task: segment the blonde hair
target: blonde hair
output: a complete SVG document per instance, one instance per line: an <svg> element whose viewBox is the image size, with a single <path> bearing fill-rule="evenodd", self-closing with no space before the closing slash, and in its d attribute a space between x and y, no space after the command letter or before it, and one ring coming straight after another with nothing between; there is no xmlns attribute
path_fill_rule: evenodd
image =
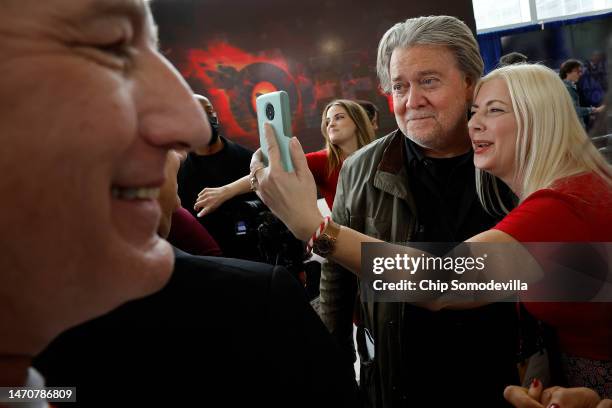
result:
<svg viewBox="0 0 612 408"><path fill-rule="evenodd" d="M475 96L484 83L496 79L502 79L508 88L517 125L517 133L515 149L515 179L511 182L518 188L516 192L520 202L537 190L551 187L557 180L585 172L594 172L612 185L612 169L595 147L580 123L566 87L554 71L542 65L532 64L518 64L498 68L487 75L476 85ZM476 174L477 192L481 202L487 210L508 212L503 205L497 192L495 177L477 169ZM497 197L493 200L492 193Z"/></svg>
<svg viewBox="0 0 612 408"><path fill-rule="evenodd" d="M325 107L322 113L321 130L324 137L327 151L328 173L332 172L341 165L344 159L340 148L332 144L329 137L326 124L327 120L326 116L329 109L334 106L339 106L345 109L348 115L354 123L356 127L357 150L374 140L375 134L372 124L365 110L356 102L344 99L339 99L331 102Z"/></svg>
<svg viewBox="0 0 612 408"><path fill-rule="evenodd" d="M378 46L377 63L377 72L382 89L387 93L391 92L390 62L393 51L397 48L408 48L418 45L435 45L447 47L455 57L459 70L474 83L481 77L484 64L479 52L478 44L473 34L467 25L455 17L443 15L439 16L427 16L408 19L393 26L384 34Z"/></svg>

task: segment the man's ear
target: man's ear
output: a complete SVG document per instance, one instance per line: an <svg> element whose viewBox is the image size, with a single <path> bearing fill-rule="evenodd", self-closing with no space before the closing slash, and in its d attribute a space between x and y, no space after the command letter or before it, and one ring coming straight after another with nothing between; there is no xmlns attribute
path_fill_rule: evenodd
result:
<svg viewBox="0 0 612 408"><path fill-rule="evenodd" d="M466 88L465 89L466 113L468 121L471 116L471 108L474 97L474 92L477 81L470 77L466 76L464 79Z"/></svg>
<svg viewBox="0 0 612 408"><path fill-rule="evenodd" d="M477 81L476 81L472 78L466 75L465 80L467 90L472 97L475 87Z"/></svg>
<svg viewBox="0 0 612 408"><path fill-rule="evenodd" d="M474 92L477 81L475 80L471 77L465 76L465 80L464 78L466 88L465 89L466 95L465 93L466 100L470 106L474 97Z"/></svg>

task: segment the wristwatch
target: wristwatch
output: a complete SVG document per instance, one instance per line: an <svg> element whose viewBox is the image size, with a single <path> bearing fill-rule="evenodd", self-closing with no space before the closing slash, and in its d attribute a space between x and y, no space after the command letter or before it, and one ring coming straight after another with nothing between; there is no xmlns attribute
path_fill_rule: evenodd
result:
<svg viewBox="0 0 612 408"><path fill-rule="evenodd" d="M335 244L340 231L340 226L333 222L331 218L327 226L318 238L314 241L313 246L313 252L322 257L326 257L332 254L335 248Z"/></svg>

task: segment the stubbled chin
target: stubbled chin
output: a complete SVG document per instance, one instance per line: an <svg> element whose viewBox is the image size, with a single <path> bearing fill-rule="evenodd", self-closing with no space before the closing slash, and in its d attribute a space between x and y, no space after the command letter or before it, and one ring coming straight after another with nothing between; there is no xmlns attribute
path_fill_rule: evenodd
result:
<svg viewBox="0 0 612 408"><path fill-rule="evenodd" d="M428 130L433 128L432 123L433 122L431 118L427 118L429 119L424 119L413 121L409 121L407 124L407 129L412 130L410 129L417 130Z"/></svg>

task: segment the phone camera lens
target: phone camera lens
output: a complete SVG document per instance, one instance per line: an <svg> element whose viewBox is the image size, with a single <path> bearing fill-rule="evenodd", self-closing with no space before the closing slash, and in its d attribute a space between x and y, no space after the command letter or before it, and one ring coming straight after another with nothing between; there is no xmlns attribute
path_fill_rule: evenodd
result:
<svg viewBox="0 0 612 408"><path fill-rule="evenodd" d="M269 103L266 106L266 116L269 120L273 120L275 115L275 111L273 105Z"/></svg>

